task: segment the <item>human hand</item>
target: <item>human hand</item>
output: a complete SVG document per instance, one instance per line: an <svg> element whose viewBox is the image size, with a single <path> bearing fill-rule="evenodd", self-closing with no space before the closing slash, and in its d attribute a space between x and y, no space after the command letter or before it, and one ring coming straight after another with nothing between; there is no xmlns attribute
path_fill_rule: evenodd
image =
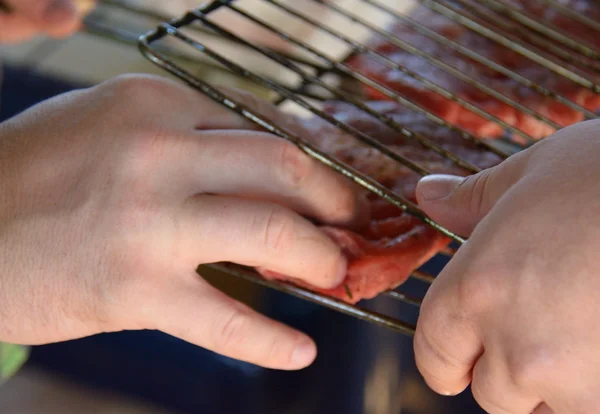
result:
<svg viewBox="0 0 600 414"><path fill-rule="evenodd" d="M600 315L600 254L596 251L600 245L600 121L589 121L561 130L553 136L514 156L498 166L465 179L450 177L430 177L421 181L417 190L419 205L435 220L469 239L439 276L426 296L420 315L414 343L417 365L429 385L440 394L455 395L470 384L474 397L488 413L537 413L572 414L597 412L600 405L600 330L597 326Z"/></svg>
<svg viewBox="0 0 600 414"><path fill-rule="evenodd" d="M298 369L309 365L316 355L315 345L308 337L258 314L213 288L195 273L198 264L230 261L292 275L316 286L335 287L345 276L346 261L336 244L297 212L329 224L352 225L369 216L349 182L283 139L253 129L256 125L194 90L160 78L128 75L91 88L62 95L39 105L0 126L0 341L24 344L41 344L119 330L156 329L228 356L273 368ZM281 112L247 94L236 93L240 101L277 123L294 125Z"/></svg>
<svg viewBox="0 0 600 414"><path fill-rule="evenodd" d="M71 35L79 29L82 19L95 5L95 0L2 0L0 10L0 43L16 43L28 40L39 34L44 34L59 38Z"/></svg>

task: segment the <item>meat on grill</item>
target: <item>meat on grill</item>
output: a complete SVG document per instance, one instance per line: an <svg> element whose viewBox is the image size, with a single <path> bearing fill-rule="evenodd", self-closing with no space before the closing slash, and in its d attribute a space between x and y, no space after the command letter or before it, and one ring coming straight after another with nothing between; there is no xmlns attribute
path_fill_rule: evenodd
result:
<svg viewBox="0 0 600 414"><path fill-rule="evenodd" d="M587 89L496 42L476 33L454 21L424 7L420 7L413 12L410 17L428 28L550 90L562 95L577 104L594 112L600 107L600 96ZM399 21L387 30L393 35L427 53L456 68L461 72L562 126L567 126L583 120L583 114L535 91L447 46L441 44L413 30L405 23ZM401 49L382 36L377 35L367 45L384 57L441 86L458 96L537 139L542 138L556 131L552 126L506 104L421 58ZM354 56L348 63L352 68L401 94L448 121L482 137L497 137L505 133L501 126L478 115L433 91L425 88L421 82L366 53ZM583 24L565 16L538 0L510 0L511 4L549 24L553 24L569 36L581 39L591 46L600 49L600 36ZM565 5L592 18L600 18L600 3L589 0L559 0ZM580 74L596 79L598 74L584 73L544 51L539 51L544 56ZM370 99L390 99L386 94L366 86L366 92Z"/></svg>
<svg viewBox="0 0 600 414"><path fill-rule="evenodd" d="M291 282L351 303L374 297L383 291L394 288L403 283L411 273L449 244L450 240L425 224L419 219L404 212L366 190L362 190L371 201L372 209L372 222L360 232L326 226L322 229L341 246L349 261L348 274L343 284L332 290L316 289L296 279ZM415 202L415 187L420 177L417 173L383 155L376 150L359 143L355 138L319 118L306 120L303 125L308 131L305 137L325 152L345 162L399 194ZM433 172L465 175L469 173L442 156L382 124L364 112L350 105L338 102L330 102L325 105L325 111L341 121L388 145L391 149ZM416 133L423 134L447 150L458 154L462 158L481 168L487 168L501 162L499 157L467 141L456 133L434 124L423 116L410 112L394 102L373 102L368 105L378 112L386 114ZM261 274L269 279L290 280L283 275L261 270Z"/></svg>

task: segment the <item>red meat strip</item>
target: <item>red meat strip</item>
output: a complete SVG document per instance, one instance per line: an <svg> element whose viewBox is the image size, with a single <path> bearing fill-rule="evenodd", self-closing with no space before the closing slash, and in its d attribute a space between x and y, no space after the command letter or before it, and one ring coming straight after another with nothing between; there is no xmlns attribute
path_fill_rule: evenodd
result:
<svg viewBox="0 0 600 414"><path fill-rule="evenodd" d="M324 231L341 246L349 261L348 274L343 284L332 290L317 289L297 280L290 279L283 275L263 270L259 270L265 278L289 281L350 303L355 303L362 299L372 298L383 291L394 288L403 283L411 273L448 245L450 240L425 224L419 219L409 215L364 190L372 205L372 220L368 227L358 232L332 227L323 227ZM411 200L415 201L415 186L420 176L408 168L382 155L378 151L358 143L356 139L320 119L311 119L303 123L307 131L304 135L322 150L340 159L389 188ZM337 101L325 104L325 110L339 120L362 131L433 172L467 175L467 171L382 124L365 113L349 105ZM401 106L391 102L371 102L370 106L379 112L384 113L405 125L415 132L423 134L448 150L457 153L464 159L482 168L486 168L501 162L500 158L466 141L456 133L431 123L423 116L409 112Z"/></svg>
<svg viewBox="0 0 600 414"><path fill-rule="evenodd" d="M289 281L312 290L353 304L363 299L373 298L383 291L395 288L404 282L413 271L425 263L442 249L448 245L449 240L424 224L418 219L405 214L385 220L374 220L362 235L347 230L330 227L322 228L334 241L340 245L349 262L348 273L342 285L330 290L315 288L301 281L288 278L283 275L272 272L260 270L265 278Z"/></svg>
<svg viewBox="0 0 600 414"><path fill-rule="evenodd" d="M592 111L600 109L600 96L549 70L527 58L499 44L480 35L445 17L422 6L412 13L411 18L432 30L551 90ZM542 95L502 74L416 32L400 21L387 30L404 41L456 68L461 72L564 127L583 120L583 114ZM392 44L382 36L372 38L369 46L383 56L433 82L537 139L542 138L556 131L553 127L503 103L421 58L405 51ZM425 88L421 82L398 70L392 68L368 54L360 54L348 61L351 67L396 91L448 121L481 137L497 137L505 133L501 126L482 117L431 90ZM511 4L558 27L570 36L579 38L600 49L600 36L586 26L550 9L540 1L511 0ZM584 0L561 0L562 3L593 18L600 18L600 3ZM372 88L365 87L368 96L372 99L390 100L388 96ZM595 75L578 71L589 77ZM544 54L556 61L556 57ZM562 66L572 68L562 62Z"/></svg>
<svg viewBox="0 0 600 414"><path fill-rule="evenodd" d="M583 41L589 46L600 48L600 38L597 31L593 30L587 25L578 22L554 7L549 7L545 1L535 0L509 0L508 4L517 7L551 24L569 37ZM559 4L596 22L600 21L600 8L597 2L592 0L556 0Z"/></svg>

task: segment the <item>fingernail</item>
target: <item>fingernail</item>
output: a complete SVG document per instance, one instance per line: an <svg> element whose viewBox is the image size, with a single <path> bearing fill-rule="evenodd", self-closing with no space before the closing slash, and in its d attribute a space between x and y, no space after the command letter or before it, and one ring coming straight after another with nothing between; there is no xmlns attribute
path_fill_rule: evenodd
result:
<svg viewBox="0 0 600 414"><path fill-rule="evenodd" d="M72 19L77 13L77 8L73 1L69 0L54 0L50 1L48 5L44 11L44 18L46 22L53 23L57 23L66 21Z"/></svg>
<svg viewBox="0 0 600 414"><path fill-rule="evenodd" d="M303 339L293 352L291 358L291 362L294 367L304 367L310 365L316 357L316 348L314 344L310 339L306 338L307 339Z"/></svg>
<svg viewBox="0 0 600 414"><path fill-rule="evenodd" d="M417 187L417 193L419 197L425 200L438 200L443 199L451 195L458 185L463 182L464 177L453 176L449 175L430 175L432 176L427 176L420 180Z"/></svg>

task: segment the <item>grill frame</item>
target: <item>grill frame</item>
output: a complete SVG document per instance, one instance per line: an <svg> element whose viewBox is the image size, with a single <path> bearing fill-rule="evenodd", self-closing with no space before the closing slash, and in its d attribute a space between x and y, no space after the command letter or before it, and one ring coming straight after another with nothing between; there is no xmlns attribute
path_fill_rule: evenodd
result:
<svg viewBox="0 0 600 414"><path fill-rule="evenodd" d="M345 176L399 208L418 217L427 224L461 244L467 241L427 217L418 207L403 197L393 193L372 179L360 173L351 167L321 151L298 136L254 112L170 60L168 56L151 47L157 42L167 37L176 38L214 59L239 76L249 79L279 93L274 103L279 105L287 101L292 101L377 149L389 157L423 175L429 172L413 165L410 160L399 157L368 136L362 137L343 123L331 118L321 111L312 111L303 97L315 98L306 92L306 81L294 89L284 87L269 79L251 72L221 56L215 51L181 33L180 29L185 28L196 22L201 22L226 38L250 48L293 71L297 69L294 60L278 52L252 44L234 35L226 29L212 23L208 20L211 13L224 7L236 11L236 0L214 0L180 17L161 24L155 29L141 36L138 42L139 51L148 59L220 104L248 119L271 133L292 142L309 155ZM408 335L414 334L416 328L414 324L387 316L286 283L265 280L251 268L229 263L219 263L206 266L229 274L312 302ZM514 72L490 61L499 68L499 72L509 75L540 94L579 110L589 119L598 116L541 85L537 85ZM460 133L464 139L473 141L505 158L511 154L487 143L449 123L411 102L400 103L417 112L424 110L428 118L440 125ZM347 75L346 61L356 54L365 52L365 45L356 44L352 51L344 58L337 62L328 62L329 69L318 68L315 74L307 77L315 84L328 74ZM456 16L439 1L429 0L417 0L423 5L436 11L441 10L454 20L476 30L486 31L476 22L465 21L464 16ZM385 294L408 304L419 306L421 299L412 297L400 291L392 291ZM369 112L359 98L337 90L331 91L334 95L338 93L343 99L364 111ZM435 144L429 148L448 157L456 163L474 172L479 170L475 167L462 163L444 150L440 150ZM486 58L469 49L465 51L462 46L449 41L448 45L469 57L483 58L486 63ZM405 127L376 114L371 115L398 132L407 131ZM416 270L412 277L427 283L433 282L434 276ZM427 146L428 140L409 130L406 136L415 138ZM597 94L600 90L594 83L583 85L581 79L573 79ZM431 36L427 28L415 22L417 31ZM557 70L557 75L571 79L573 73ZM485 4L498 4L498 0L481 0ZM519 51L523 46L516 43L511 45ZM297 43L298 39L287 36L288 41ZM499 43L504 44L506 40L493 36ZM362 2L372 4L378 0L362 0ZM278 0L263 0L272 4L278 3ZM322 4L323 0L306 0ZM556 69L552 64L548 69ZM451 256L453 251L445 253ZM534 56L533 61L540 60Z"/></svg>

